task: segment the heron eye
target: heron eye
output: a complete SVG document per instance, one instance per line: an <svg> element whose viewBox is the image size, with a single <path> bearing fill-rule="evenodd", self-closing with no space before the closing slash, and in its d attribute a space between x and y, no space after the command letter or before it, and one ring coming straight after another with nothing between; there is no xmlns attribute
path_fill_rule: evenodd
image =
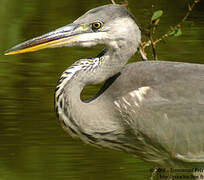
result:
<svg viewBox="0 0 204 180"><path fill-rule="evenodd" d="M101 28L102 27L102 23L100 22L95 22L93 23L92 24L92 28L93 30L97 30Z"/></svg>

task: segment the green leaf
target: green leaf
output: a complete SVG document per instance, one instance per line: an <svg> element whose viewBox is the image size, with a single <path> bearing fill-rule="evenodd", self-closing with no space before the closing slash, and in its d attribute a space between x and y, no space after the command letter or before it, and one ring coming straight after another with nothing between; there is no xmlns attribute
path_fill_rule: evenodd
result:
<svg viewBox="0 0 204 180"><path fill-rule="evenodd" d="M179 27L174 35L175 36L177 37L182 35L182 31Z"/></svg>
<svg viewBox="0 0 204 180"><path fill-rule="evenodd" d="M159 24L160 20L161 19L156 19L158 20L155 20L153 24L156 26Z"/></svg>
<svg viewBox="0 0 204 180"><path fill-rule="evenodd" d="M168 35L171 35L177 37L182 35L182 30L179 28L178 28L174 30Z"/></svg>
<svg viewBox="0 0 204 180"><path fill-rule="evenodd" d="M161 17L163 14L163 10L158 10L154 12L152 16L151 20L154 21Z"/></svg>

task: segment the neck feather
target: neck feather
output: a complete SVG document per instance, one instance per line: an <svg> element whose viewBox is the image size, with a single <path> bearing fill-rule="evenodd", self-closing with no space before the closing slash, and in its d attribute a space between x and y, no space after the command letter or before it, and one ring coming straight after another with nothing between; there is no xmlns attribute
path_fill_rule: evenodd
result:
<svg viewBox="0 0 204 180"><path fill-rule="evenodd" d="M109 127L115 127L115 125L112 125L112 122L108 122L109 118L104 117L109 114L101 111L100 112L100 106L104 106L102 101L95 106L94 107L94 113L92 103L86 103L82 102L80 98L80 94L84 86L90 84L96 84L102 82L120 71L133 53L124 56L118 53L119 52L124 54L123 50L117 51L110 49L109 50L105 50L96 57L91 59L83 59L76 62L66 70L63 73L61 77L58 82L55 93L55 101L56 111L61 121L66 129L70 134L74 136L79 136L82 140L90 142L94 140L90 136L91 132L96 132L101 130L101 127L104 127L103 131L110 131ZM103 121L102 119L96 117L103 117ZM103 122L103 126L99 125ZM93 124L97 122L98 125ZM104 107L101 109L105 109Z"/></svg>

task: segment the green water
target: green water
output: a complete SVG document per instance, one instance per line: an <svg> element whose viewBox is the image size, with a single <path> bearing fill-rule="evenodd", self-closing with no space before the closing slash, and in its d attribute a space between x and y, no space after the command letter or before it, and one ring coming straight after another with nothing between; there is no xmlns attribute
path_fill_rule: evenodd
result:
<svg viewBox="0 0 204 180"><path fill-rule="evenodd" d="M99 149L86 145L80 141L74 140L62 130L55 115L53 103L54 99L53 95L57 80L62 72L76 60L85 57L91 57L96 55L102 49L99 47L89 49L75 48L50 49L34 53L11 56L3 56L4 51L16 44L23 41L50 31L71 22L88 10L97 6L106 4L110 1L100 0L76 0L78 1L64 0L59 1L53 0L0 0L0 91L0 180L43 180L47 179L52 180L102 180L106 179L115 180L133 180L146 179L150 176L149 169L153 166L142 161L131 155L106 149ZM159 59L165 60L204 63L204 7L201 3L194 11L183 27L183 35L177 38L172 38L164 43L160 44L157 49ZM144 1L138 0L129 0L129 7L131 11L137 18L137 20L142 27L146 27L153 3L156 9L164 9L164 15L161 20L161 24L157 31L158 36L168 31L168 27L178 23L186 13L186 1L170 0L148 0ZM89 87L83 95L87 98L92 96L95 87ZM135 55L131 60L137 60L139 56Z"/></svg>

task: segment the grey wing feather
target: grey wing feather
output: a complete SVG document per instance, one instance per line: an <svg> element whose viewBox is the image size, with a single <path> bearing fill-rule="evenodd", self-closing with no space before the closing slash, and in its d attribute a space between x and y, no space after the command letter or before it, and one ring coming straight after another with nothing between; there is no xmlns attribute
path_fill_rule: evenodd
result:
<svg viewBox="0 0 204 180"><path fill-rule="evenodd" d="M121 75L105 93L110 93L116 107L120 112L128 125L134 130L135 134L143 134L144 138L142 140L144 141L150 138L154 147L155 143L169 153L171 157L180 160L190 161L197 162L195 161L204 162L204 80L204 65L182 63L164 62L140 62L127 65L121 73Z"/></svg>

